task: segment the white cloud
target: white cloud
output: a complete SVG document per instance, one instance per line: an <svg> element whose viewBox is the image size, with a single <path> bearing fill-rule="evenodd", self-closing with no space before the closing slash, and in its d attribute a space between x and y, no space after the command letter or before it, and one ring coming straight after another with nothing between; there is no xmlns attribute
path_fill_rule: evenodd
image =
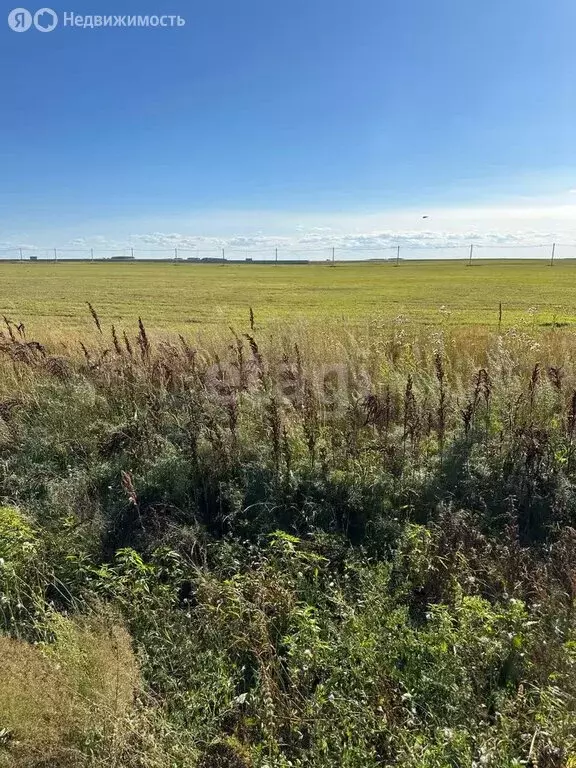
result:
<svg viewBox="0 0 576 768"><path fill-rule="evenodd" d="M219 253L222 248L242 259L246 251L263 254L263 258L271 258L277 247L282 254L310 254L309 259L326 258L333 247L352 256L387 257L398 245L407 252L405 256L438 255L441 249L455 252L447 255L462 256L471 244L486 247L491 256L499 249L510 249L505 255L527 255L529 249L548 247L554 242L574 245L574 253L564 249L563 254L576 256L576 204L570 192L559 198L547 200L524 200L507 205L444 207L431 207L425 210L397 209L367 213L300 213L264 211L210 211L131 221L98 222L95 234L86 233L86 226L64 230L53 230L18 236L0 243L0 256L15 255L19 248L49 251L56 247L74 256L85 255L93 248L96 254L116 251L128 254L132 247L136 255L170 257L176 248L191 256L195 250L202 256Z"/></svg>
<svg viewBox="0 0 576 768"><path fill-rule="evenodd" d="M21 241L6 241L4 242L0 241L0 255L12 254L14 252L19 252L20 250L24 253L25 252L33 252L38 250L38 246Z"/></svg>

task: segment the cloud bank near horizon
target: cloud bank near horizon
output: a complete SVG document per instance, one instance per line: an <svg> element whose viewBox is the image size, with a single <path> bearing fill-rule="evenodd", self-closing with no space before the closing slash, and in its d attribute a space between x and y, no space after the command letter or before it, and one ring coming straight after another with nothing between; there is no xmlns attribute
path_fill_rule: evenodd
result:
<svg viewBox="0 0 576 768"><path fill-rule="evenodd" d="M556 201L525 201L509 206L443 208L420 211L408 210L366 214L350 213L317 214L277 213L268 211L228 212L205 212L161 218L153 217L136 221L88 222L63 229L48 229L31 232L17 232L0 242L0 250L4 253L20 249L31 251L53 248L86 252L90 250L109 251L174 252L174 250L207 252L225 249L236 251L274 252L276 248L284 252L327 252L334 248L352 253L387 251L397 247L420 250L469 248L470 244L494 248L546 246L554 242L576 247L576 190L572 190Z"/></svg>

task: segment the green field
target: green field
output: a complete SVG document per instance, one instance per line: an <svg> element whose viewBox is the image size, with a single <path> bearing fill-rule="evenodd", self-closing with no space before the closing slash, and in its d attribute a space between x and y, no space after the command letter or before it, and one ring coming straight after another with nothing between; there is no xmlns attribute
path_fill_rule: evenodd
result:
<svg viewBox="0 0 576 768"><path fill-rule="evenodd" d="M402 316L419 325L497 326L500 302L503 306L503 323L508 326L524 322L542 326L576 322L576 299L571 285L576 276L576 261L563 261L550 268L545 261L475 262L470 268L466 262L404 262L399 265L377 263L324 265L212 265L141 263L118 264L104 263L71 263L3 264L0 268L0 312L17 321L23 321L33 333L85 328L91 321L85 303L91 302L106 322L132 326L140 314L151 329L186 331L223 327L245 322L249 306L253 308L260 326L272 321L299 321L362 324L369 320L384 321Z"/></svg>

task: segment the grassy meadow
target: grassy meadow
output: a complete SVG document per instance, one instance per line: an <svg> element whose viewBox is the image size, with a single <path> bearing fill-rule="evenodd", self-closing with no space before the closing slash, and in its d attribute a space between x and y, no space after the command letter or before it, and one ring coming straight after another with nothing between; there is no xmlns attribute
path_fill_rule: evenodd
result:
<svg viewBox="0 0 576 768"><path fill-rule="evenodd" d="M576 342L571 286L574 263L410 263L391 264L337 265L1 264L0 397L0 768L576 768Z"/></svg>
<svg viewBox="0 0 576 768"><path fill-rule="evenodd" d="M284 324L299 320L322 326L363 326L375 321L388 323L402 316L421 326L446 325L454 327L498 327L500 302L503 306L503 322L508 326L528 322L545 325L555 322L576 323L576 303L571 286L576 274L576 261L558 261L552 269L546 261L477 261L469 268L466 262L404 261L398 267L390 263L284 265L159 263L8 263L0 265L0 313L27 325L33 333L81 331L90 325L85 302L91 302L106 322L122 326L133 325L141 314L151 330L193 333L243 323L248 307L253 307L262 325Z"/></svg>

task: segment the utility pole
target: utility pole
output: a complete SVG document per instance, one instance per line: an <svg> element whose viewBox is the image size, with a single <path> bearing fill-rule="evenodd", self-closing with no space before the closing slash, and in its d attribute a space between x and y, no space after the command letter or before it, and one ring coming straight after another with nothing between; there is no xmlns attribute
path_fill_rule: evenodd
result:
<svg viewBox="0 0 576 768"><path fill-rule="evenodd" d="M92 247L90 250L90 261L93 262L94 260L94 250Z"/></svg>
<svg viewBox="0 0 576 768"><path fill-rule="evenodd" d="M134 249L135 248L131 247L131 259L134 259Z"/></svg>
<svg viewBox="0 0 576 768"><path fill-rule="evenodd" d="M225 250L226 249L222 248L222 262L224 265L225 261Z"/></svg>
<svg viewBox="0 0 576 768"><path fill-rule="evenodd" d="M551 259L550 266L553 266L554 264L555 255L556 247L556 243L554 243L552 247Z"/></svg>
<svg viewBox="0 0 576 768"><path fill-rule="evenodd" d="M278 248L275 248L275 262L277 265L278 261Z"/></svg>
<svg viewBox="0 0 576 768"><path fill-rule="evenodd" d="M22 248L20 248L19 251L20 257L20 261L23 261L23 255Z"/></svg>
<svg viewBox="0 0 576 768"><path fill-rule="evenodd" d="M58 249L54 248L54 260L56 263L57 259L57 250Z"/></svg>
<svg viewBox="0 0 576 768"><path fill-rule="evenodd" d="M174 250L174 256L176 262L178 259L178 250L176 247Z"/></svg>
<svg viewBox="0 0 576 768"><path fill-rule="evenodd" d="M332 247L332 266L336 265L335 264L335 247Z"/></svg>
<svg viewBox="0 0 576 768"><path fill-rule="evenodd" d="M400 256L400 252L401 248L399 244L397 247L396 266L399 266Z"/></svg>
<svg viewBox="0 0 576 768"><path fill-rule="evenodd" d="M472 264L472 260L474 251L474 244L471 244L470 248L469 261L469 266L473 265Z"/></svg>

